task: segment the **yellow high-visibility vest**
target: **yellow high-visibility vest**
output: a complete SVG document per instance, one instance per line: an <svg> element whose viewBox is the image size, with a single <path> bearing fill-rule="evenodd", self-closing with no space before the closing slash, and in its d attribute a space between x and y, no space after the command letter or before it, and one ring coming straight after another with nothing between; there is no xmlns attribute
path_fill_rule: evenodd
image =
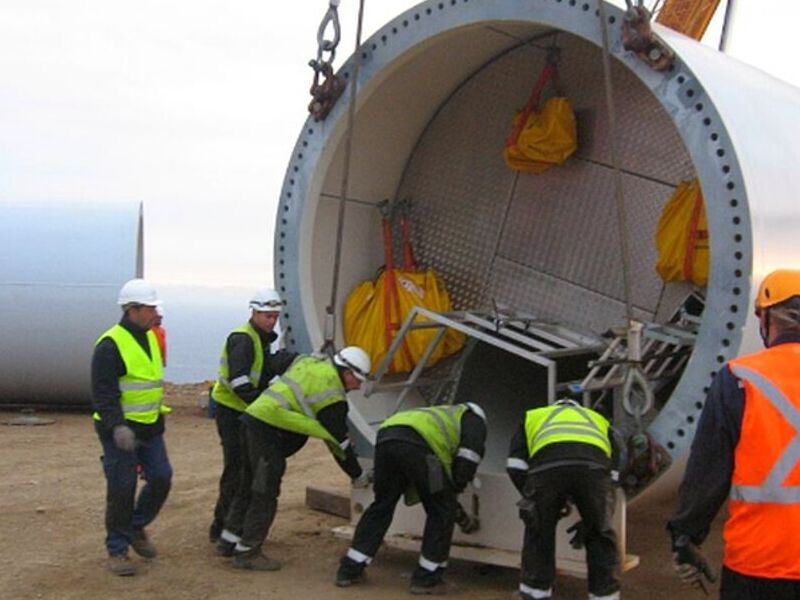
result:
<svg viewBox="0 0 800 600"><path fill-rule="evenodd" d="M346 401L346 391L335 366L327 357L305 355L297 357L284 374L275 381L245 409L245 413L277 428L321 439L326 442L331 452L340 459L345 458L345 450L349 443L349 439L339 443L328 430L319 423L316 415L323 409L335 403Z"/></svg>
<svg viewBox="0 0 800 600"><path fill-rule="evenodd" d="M381 429L393 426L408 426L414 429L427 443L442 463L448 476L452 479L452 464L459 447L461 432L461 417L469 409L464 403L455 405L426 407L399 412L386 419L381 426Z"/></svg>
<svg viewBox="0 0 800 600"><path fill-rule="evenodd" d="M227 339L222 350L219 365L219 376L212 390L211 395L215 402L237 411L242 412L247 408L247 404L235 393L233 388L237 387L240 383L230 381L228 360ZM247 322L236 329L233 333L244 333L251 339L254 352L254 359L247 377L252 386L256 389L260 382L264 364L264 352L259 335L251 323Z"/></svg>
<svg viewBox="0 0 800 600"><path fill-rule="evenodd" d="M161 355L157 339L152 331L146 332L150 353L150 357L128 330L117 324L102 334L95 343L96 345L106 338L112 339L116 344L126 369L126 374L119 378L119 386L121 393L120 403L126 420L144 424L152 424L156 422L160 414L170 410L163 402L163 368ZM92 417L98 421L102 419L96 411Z"/></svg>
<svg viewBox="0 0 800 600"><path fill-rule="evenodd" d="M594 410L584 407L573 401L568 400L556 402L552 405L526 411L525 427L528 451L531 458L544 447L553 443L570 442L584 443L598 447L610 458L611 454L611 446L608 436L609 423L607 419Z"/></svg>

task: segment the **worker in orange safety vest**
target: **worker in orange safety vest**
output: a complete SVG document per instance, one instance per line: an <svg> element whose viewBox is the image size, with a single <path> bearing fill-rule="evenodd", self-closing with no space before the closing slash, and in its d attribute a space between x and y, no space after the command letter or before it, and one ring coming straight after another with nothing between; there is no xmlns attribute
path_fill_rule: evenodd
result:
<svg viewBox="0 0 800 600"><path fill-rule="evenodd" d="M699 549L716 514L727 499L729 515L722 531L725 542L720 594L722 600L791 599L800 598L800 370L800 271L778 270L767 275L762 282L755 303L760 333L766 349L730 360L718 372L709 390L695 436L680 493L679 510L668 522L676 571L683 581L704 588L703 577L713 581L715 575Z"/></svg>
<svg viewBox="0 0 800 600"><path fill-rule="evenodd" d="M164 314L163 307L159 305L156 308L156 319L151 329L155 335L161 352L162 363L165 367L167 363L166 329L162 325Z"/></svg>

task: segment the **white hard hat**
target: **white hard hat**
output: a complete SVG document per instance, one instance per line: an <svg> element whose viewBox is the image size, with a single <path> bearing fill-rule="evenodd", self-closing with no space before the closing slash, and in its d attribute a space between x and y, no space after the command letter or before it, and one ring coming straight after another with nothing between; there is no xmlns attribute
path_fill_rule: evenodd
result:
<svg viewBox="0 0 800 600"><path fill-rule="evenodd" d="M249 303L250 308L258 312L280 312L283 302L277 291L268 287L263 287L256 290Z"/></svg>
<svg viewBox="0 0 800 600"><path fill-rule="evenodd" d="M371 360L368 354L361 348L357 346L349 346L340 350L334 355L333 360L336 365L350 369L356 377L361 381L365 381L371 369Z"/></svg>
<svg viewBox="0 0 800 600"><path fill-rule="evenodd" d="M467 402L466 405L470 410L478 416L486 423L487 419L486 415L483 409L477 404L473 402Z"/></svg>
<svg viewBox="0 0 800 600"><path fill-rule="evenodd" d="M162 304L154 287L143 279L137 278L125 283L120 290L117 303L121 306L132 304L136 304L156 307Z"/></svg>

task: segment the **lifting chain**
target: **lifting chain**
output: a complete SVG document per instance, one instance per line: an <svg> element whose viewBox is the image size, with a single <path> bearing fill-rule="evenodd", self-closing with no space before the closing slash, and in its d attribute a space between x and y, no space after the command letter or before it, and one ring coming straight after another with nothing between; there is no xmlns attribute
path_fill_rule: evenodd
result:
<svg viewBox="0 0 800 600"><path fill-rule="evenodd" d="M624 49L635 52L640 59L656 71L665 71L671 66L674 60L674 54L652 30L650 25L652 13L646 8L641 0L635 6L632 0L626 0L627 8L622 25L622 39Z"/></svg>
<svg viewBox="0 0 800 600"><path fill-rule="evenodd" d="M340 0L330 0L329 6L320 24L317 35L318 50L316 59L309 60L309 64L315 72L310 90L312 97L308 110L317 122L325 119L346 87L346 81L334 74L332 65L341 35L340 25L338 15L338 7ZM331 26L333 39L326 39L326 31ZM325 79L320 82L321 77Z"/></svg>

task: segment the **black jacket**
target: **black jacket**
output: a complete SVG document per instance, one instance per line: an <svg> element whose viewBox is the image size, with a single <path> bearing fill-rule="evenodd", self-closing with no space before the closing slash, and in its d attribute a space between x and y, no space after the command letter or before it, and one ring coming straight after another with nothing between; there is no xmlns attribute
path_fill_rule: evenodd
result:
<svg viewBox="0 0 800 600"><path fill-rule="evenodd" d="M256 327L251 319L250 323L258 334L263 349L264 363L260 379L256 387L248 380L255 357L255 351L251 337L247 334L242 332L234 332L229 335L226 341L226 345L228 361L228 380L232 382L243 377L245 381L239 385L235 386L232 390L247 404L253 402L268 386L272 378L285 372L298 354L281 349L276 353L270 353L270 346L277 338L277 334L273 331L265 332Z"/></svg>
<svg viewBox="0 0 800 600"><path fill-rule="evenodd" d="M461 418L461 432L458 450L467 450L466 454L473 453L482 459L485 453L485 442L487 434L487 428L483 419L470 410L464 413ZM389 441L401 441L424 447L430 451L428 444L411 426L397 425L380 429L377 438L377 444ZM460 493L475 476L479 463L457 453L453 460L452 469L453 481L456 491Z"/></svg>
<svg viewBox="0 0 800 600"><path fill-rule="evenodd" d="M620 450L613 428L609 427L608 436L612 452L611 459L598 447L590 444L575 442L563 442L550 444L541 449L531 459L529 455L524 419L511 439L509 450L509 464L507 472L517 490L522 494L528 474L534 471L540 471L560 466L571 465L585 465L591 468L608 470L617 469L620 458ZM519 464L519 467L512 466L511 462Z"/></svg>
<svg viewBox="0 0 800 600"><path fill-rule="evenodd" d="M288 457L300 450L307 443L308 436L294 432L274 427L244 412L239 419L248 427L268 438L280 449L284 456ZM348 406L347 401L334 403L320 410L316 417L320 424L335 438L338 443L342 443L349 438L347 423ZM362 469L357 460L357 456L351 443L345 450L345 458L341 460L337 458L337 462L344 472L353 480L362 474Z"/></svg>

